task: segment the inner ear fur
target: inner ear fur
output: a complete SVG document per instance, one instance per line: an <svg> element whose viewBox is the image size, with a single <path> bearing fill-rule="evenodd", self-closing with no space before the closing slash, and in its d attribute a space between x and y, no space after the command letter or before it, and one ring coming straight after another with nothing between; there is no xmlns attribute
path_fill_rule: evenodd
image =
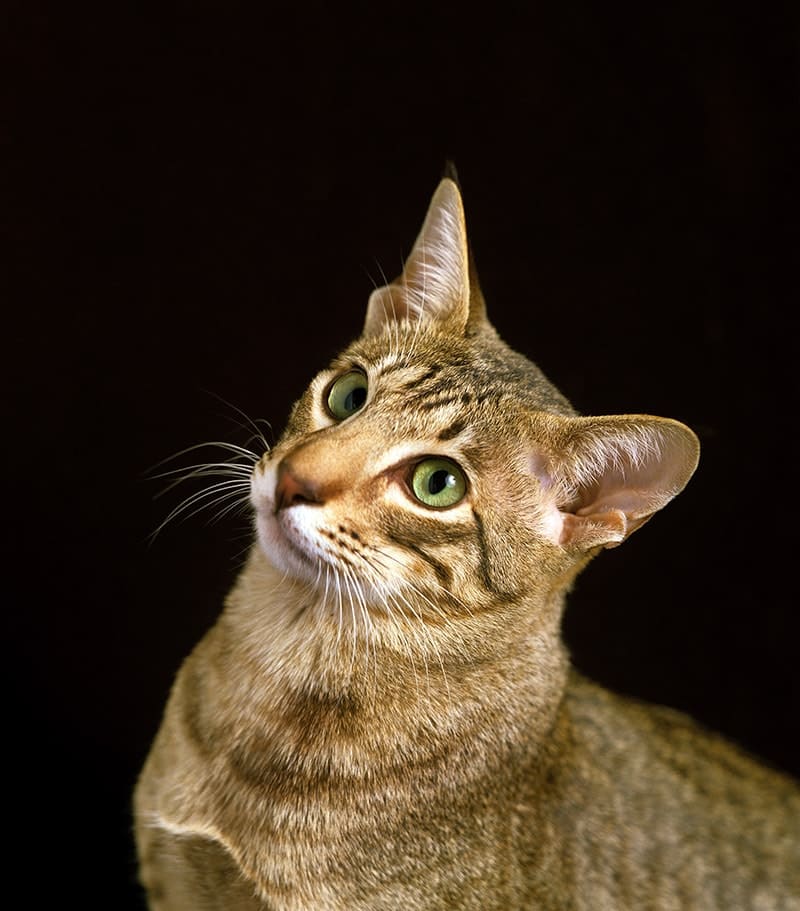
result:
<svg viewBox="0 0 800 911"><path fill-rule="evenodd" d="M470 318L470 262L464 213L460 191L453 180L445 178L440 183L433 196L421 231L399 277L390 284L376 289L370 297L363 334L367 337L381 333L386 325L406 319L415 320L424 319L443 322L450 331L463 332Z"/></svg>
<svg viewBox="0 0 800 911"><path fill-rule="evenodd" d="M695 470L699 457L699 441L691 429L678 421L645 415L561 418L556 428L551 428L548 452L538 451L532 459L532 466L545 494L546 534L565 549L585 551L592 548L617 546L681 491Z"/></svg>

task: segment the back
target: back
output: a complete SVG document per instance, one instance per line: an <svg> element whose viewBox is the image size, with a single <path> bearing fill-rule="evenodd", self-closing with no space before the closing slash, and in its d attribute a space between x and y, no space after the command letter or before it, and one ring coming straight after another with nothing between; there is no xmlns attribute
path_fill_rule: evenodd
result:
<svg viewBox="0 0 800 911"><path fill-rule="evenodd" d="M800 909L800 789L795 781L760 764L718 736L704 730L686 716L668 709L641 704L611 694L573 673L567 688L564 705L571 743L563 755L573 757L563 764L559 793L551 812L560 845L565 894L576 893L575 908L645 908Z"/></svg>

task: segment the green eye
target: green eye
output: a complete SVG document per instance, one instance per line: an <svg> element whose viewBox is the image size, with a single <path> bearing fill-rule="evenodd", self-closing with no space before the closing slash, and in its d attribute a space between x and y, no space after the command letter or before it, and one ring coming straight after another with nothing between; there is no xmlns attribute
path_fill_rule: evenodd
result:
<svg viewBox="0 0 800 911"><path fill-rule="evenodd" d="M453 506L462 500L466 493L466 478L459 466L449 459L439 458L427 458L416 465L411 476L411 487L416 498L425 505L434 508L444 508Z"/></svg>
<svg viewBox="0 0 800 911"><path fill-rule="evenodd" d="M339 420L343 420L361 409L366 402L368 386L366 376L359 371L351 371L338 378L330 387L327 398L327 406L331 415Z"/></svg>

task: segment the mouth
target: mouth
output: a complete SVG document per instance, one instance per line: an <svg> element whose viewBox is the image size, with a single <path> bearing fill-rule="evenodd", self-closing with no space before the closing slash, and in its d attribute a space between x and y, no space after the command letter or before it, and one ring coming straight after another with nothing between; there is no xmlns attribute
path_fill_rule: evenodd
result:
<svg viewBox="0 0 800 911"><path fill-rule="evenodd" d="M316 546L309 542L306 535L294 526L291 521L284 522L278 519L277 523L280 529L282 542L290 551L294 557L300 559L306 567L317 568L323 559Z"/></svg>
<svg viewBox="0 0 800 911"><path fill-rule="evenodd" d="M259 543L263 552L276 567L290 574L312 582L319 577L320 567L326 562L325 556L310 537L307 531L300 527L290 514L285 510L276 515L270 511L258 510L256 523Z"/></svg>

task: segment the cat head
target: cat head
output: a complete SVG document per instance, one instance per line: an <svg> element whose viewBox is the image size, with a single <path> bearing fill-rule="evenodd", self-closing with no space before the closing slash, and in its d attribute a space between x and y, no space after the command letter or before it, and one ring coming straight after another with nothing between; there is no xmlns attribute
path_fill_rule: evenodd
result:
<svg viewBox="0 0 800 911"><path fill-rule="evenodd" d="M362 334L315 378L295 406L282 439L256 466L251 486L260 546L271 562L318 591L322 602L342 593L374 613L398 605L433 623L444 613L488 609L562 589L592 555L622 542L682 490L696 467L699 449L695 433L678 421L642 415L581 417L534 364L507 346L491 326L471 261L461 196L456 183L445 178L435 192L421 231L399 279L371 293Z"/></svg>

